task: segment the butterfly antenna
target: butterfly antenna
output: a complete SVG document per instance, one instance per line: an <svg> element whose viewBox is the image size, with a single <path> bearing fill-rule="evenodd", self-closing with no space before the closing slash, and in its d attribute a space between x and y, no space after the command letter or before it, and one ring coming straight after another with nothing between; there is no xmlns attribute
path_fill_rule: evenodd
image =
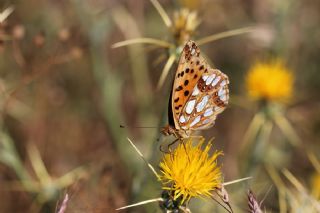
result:
<svg viewBox="0 0 320 213"><path fill-rule="evenodd" d="M159 128L157 127L151 127L139 126L135 127L135 126L132 128L150 128L148 129L155 128ZM127 127L121 124L118 126L121 128L127 128ZM159 136L156 140L158 143L160 140Z"/></svg>
<svg viewBox="0 0 320 213"><path fill-rule="evenodd" d="M159 127L145 126L132 126L132 128L157 128ZM126 128L128 127L121 124L118 126L121 128Z"/></svg>

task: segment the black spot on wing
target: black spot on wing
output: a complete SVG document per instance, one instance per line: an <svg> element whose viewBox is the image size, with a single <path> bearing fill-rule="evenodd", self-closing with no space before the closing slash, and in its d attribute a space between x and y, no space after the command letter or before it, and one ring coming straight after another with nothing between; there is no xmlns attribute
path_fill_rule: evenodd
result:
<svg viewBox="0 0 320 213"><path fill-rule="evenodd" d="M181 85L177 87L176 90L177 91L181 91L183 88Z"/></svg>

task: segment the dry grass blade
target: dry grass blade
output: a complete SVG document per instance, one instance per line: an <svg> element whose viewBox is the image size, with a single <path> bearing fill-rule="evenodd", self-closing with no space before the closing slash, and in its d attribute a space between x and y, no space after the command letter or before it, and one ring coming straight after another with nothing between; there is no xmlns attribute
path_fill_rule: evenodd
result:
<svg viewBox="0 0 320 213"><path fill-rule="evenodd" d="M185 213L192 213L190 209L189 208L180 206L179 209Z"/></svg>
<svg viewBox="0 0 320 213"><path fill-rule="evenodd" d="M213 196L211 196L212 201L213 200L226 210L227 212L232 213L232 211L231 211L224 205Z"/></svg>
<svg viewBox="0 0 320 213"><path fill-rule="evenodd" d="M256 113L249 126L244 136L243 142L242 145L241 150L246 150L248 146L249 148L250 146L253 141L253 140L257 135L259 130L265 121L266 120L264 115L262 114L264 113Z"/></svg>
<svg viewBox="0 0 320 213"><path fill-rule="evenodd" d="M45 166L38 149L37 149L35 145L31 143L28 148L28 152L31 164L37 176L42 184L45 185L51 182L52 182L52 180Z"/></svg>
<svg viewBox="0 0 320 213"><path fill-rule="evenodd" d="M286 177L295 187L298 190L299 194L305 197L309 200L313 207L317 209L317 212L320 212L320 203L315 199L311 196L309 195L307 190L302 184L291 172L286 169L285 168L282 172Z"/></svg>
<svg viewBox="0 0 320 213"><path fill-rule="evenodd" d="M142 43L155 45L158 46L165 48L169 48L173 45L168 42L162 40L151 38L136 38L134 39L129 39L124 41L118 42L116 43L111 46L113 48L117 48L130 45L137 44L142 44Z"/></svg>
<svg viewBox="0 0 320 213"><path fill-rule="evenodd" d="M255 30L255 28L253 27L243 27L245 28L234 29L236 30L231 30L219 33L209 36L202 38L195 42L199 45L199 46L207 43L221 39L238 35L251 32Z"/></svg>
<svg viewBox="0 0 320 213"><path fill-rule="evenodd" d="M157 0L150 0L153 5L156 9L163 20L165 24L168 28L172 26L172 22L168 15L160 4Z"/></svg>
<svg viewBox="0 0 320 213"><path fill-rule="evenodd" d="M219 197L223 202L225 204L229 207L228 208L213 198L213 195L211 198L215 200L219 204L227 210L228 212L233 213L233 210L230 204L229 200L229 196L227 190L223 187L225 186L221 186L221 188L219 188L215 191Z"/></svg>
<svg viewBox="0 0 320 213"><path fill-rule="evenodd" d="M268 120L263 124L261 131L261 139L263 139L266 144L269 141L273 127L273 122L272 122Z"/></svg>
<svg viewBox="0 0 320 213"><path fill-rule="evenodd" d="M10 14L14 11L14 7L12 6L9 7L5 9L5 10L0 13L0 23L1 23L7 19Z"/></svg>
<svg viewBox="0 0 320 213"><path fill-rule="evenodd" d="M279 193L279 203L280 213L286 213L288 209L286 201L286 188L283 182L280 177L277 173L275 169L274 168L270 166L266 166L266 169L269 175L276 186L277 189Z"/></svg>
<svg viewBox="0 0 320 213"><path fill-rule="evenodd" d="M282 172L289 181L296 187L298 191L302 193L306 193L306 189L305 188L295 176L290 172L286 169L285 169L283 170L282 171Z"/></svg>
<svg viewBox="0 0 320 213"><path fill-rule="evenodd" d="M87 174L86 170L82 167L77 167L79 168L76 168L67 173L55 180L57 187L58 185L61 189L62 188L66 187L72 184L77 180L84 178L88 175Z"/></svg>
<svg viewBox="0 0 320 213"><path fill-rule="evenodd" d="M248 190L248 202L249 212L252 213L262 213L262 211L259 203L258 203L256 198L251 190Z"/></svg>
<svg viewBox="0 0 320 213"><path fill-rule="evenodd" d="M175 54L171 54L166 63L164 67L161 75L157 86L157 90L161 88L169 72L169 71L173 64L176 58Z"/></svg>
<svg viewBox="0 0 320 213"><path fill-rule="evenodd" d="M153 166L145 159L143 155L140 151L128 137L127 139L131 145L143 160L148 166L154 174L158 180L159 178L160 180L160 177L156 171L155 170Z"/></svg>
<svg viewBox="0 0 320 213"><path fill-rule="evenodd" d="M288 120L282 115L274 116L274 119L276 123L283 133L286 136L293 146L296 146L301 145L301 141L299 137L296 133L294 129Z"/></svg>
<svg viewBox="0 0 320 213"><path fill-rule="evenodd" d="M309 150L307 154L310 161L317 171L319 174L320 172L320 162L319 162L314 154L315 153L313 153L310 151Z"/></svg>
<svg viewBox="0 0 320 213"><path fill-rule="evenodd" d="M154 198L156 199L152 199L143 201L133 204L122 207L115 209L118 210L116 211L121 210L133 207L142 205L155 202L161 202L165 201L161 198Z"/></svg>
<svg viewBox="0 0 320 213"><path fill-rule="evenodd" d="M251 179L253 177L245 177L247 178L243 178L231 181L223 183L223 186L231 185L232 184L247 180Z"/></svg>

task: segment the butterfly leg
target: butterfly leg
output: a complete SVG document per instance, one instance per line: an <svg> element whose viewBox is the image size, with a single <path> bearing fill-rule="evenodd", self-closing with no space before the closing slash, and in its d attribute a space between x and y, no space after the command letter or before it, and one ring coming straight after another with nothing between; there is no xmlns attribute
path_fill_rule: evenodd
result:
<svg viewBox="0 0 320 213"><path fill-rule="evenodd" d="M160 145L159 148L160 152L167 154L171 153L163 149L162 145Z"/></svg>
<svg viewBox="0 0 320 213"><path fill-rule="evenodd" d="M166 154L171 154L171 149L169 148L179 140L179 138L175 139L174 141L167 145L167 150L170 150L168 151L167 151L163 149L162 145L161 144L159 148L160 150L160 151Z"/></svg>
<svg viewBox="0 0 320 213"><path fill-rule="evenodd" d="M170 154L171 152L171 151L170 147L181 139L178 138L176 139L167 146L167 147L169 151Z"/></svg>
<svg viewBox="0 0 320 213"><path fill-rule="evenodd" d="M184 144L183 145L185 149L185 145L182 137L175 131L176 132L171 133L177 138L175 140L168 145L168 149L170 150L170 147L178 141L180 141Z"/></svg>
<svg viewBox="0 0 320 213"><path fill-rule="evenodd" d="M187 154L187 149L184 141L182 139L181 141L182 143L185 151L188 158L189 163L190 163L190 159L188 153Z"/></svg>

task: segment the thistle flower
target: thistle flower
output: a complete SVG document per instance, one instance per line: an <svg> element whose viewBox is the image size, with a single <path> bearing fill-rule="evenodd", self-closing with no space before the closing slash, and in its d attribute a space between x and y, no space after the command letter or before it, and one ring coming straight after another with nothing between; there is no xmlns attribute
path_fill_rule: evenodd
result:
<svg viewBox="0 0 320 213"><path fill-rule="evenodd" d="M211 155L208 154L212 145L209 142L202 150L202 146L204 143L204 139L202 139L194 146L191 139L184 143L179 144L177 148L171 153L164 155L161 163L160 164L161 173L160 179L163 185L163 189L173 191L173 199L176 200L182 197L182 204L186 201L188 202L193 197L210 197L212 191L222 186L222 174L220 168L217 163L217 158L223 153L220 151L216 151Z"/></svg>
<svg viewBox="0 0 320 213"><path fill-rule="evenodd" d="M285 67L281 60L275 60L271 62L265 63L259 62L252 66L247 75L246 80L246 85L248 93L252 98L260 100L275 101L285 101L291 96L293 88L293 82L294 78L292 73Z"/></svg>
<svg viewBox="0 0 320 213"><path fill-rule="evenodd" d="M199 24L200 24L200 21L198 17L197 12L184 8L181 9L174 12L173 20L173 24L171 27L171 29L173 33L174 39L179 45L183 45L186 41L190 40Z"/></svg>
<svg viewBox="0 0 320 213"><path fill-rule="evenodd" d="M187 203L184 201L188 201L193 197L210 197L230 212L232 211L229 201L228 194L224 186L233 184L252 178L248 177L222 183L222 174L220 169L217 165L217 160L218 156L222 155L222 151L217 151L210 155L208 154L211 147L211 143L207 144L206 146L202 147L205 140L203 136L196 146L193 146L191 139L184 144L182 143L171 153L164 155L160 166L161 174L159 174L150 163L146 160L141 152L129 138L127 138L130 144L140 156L155 176L163 185L163 189L161 197L146 200L119 208L115 210L121 210L150 203L159 202L160 208L165 212L180 212L191 213L191 210L187 207ZM215 199L211 192L215 191L217 195L228 206L230 210Z"/></svg>

